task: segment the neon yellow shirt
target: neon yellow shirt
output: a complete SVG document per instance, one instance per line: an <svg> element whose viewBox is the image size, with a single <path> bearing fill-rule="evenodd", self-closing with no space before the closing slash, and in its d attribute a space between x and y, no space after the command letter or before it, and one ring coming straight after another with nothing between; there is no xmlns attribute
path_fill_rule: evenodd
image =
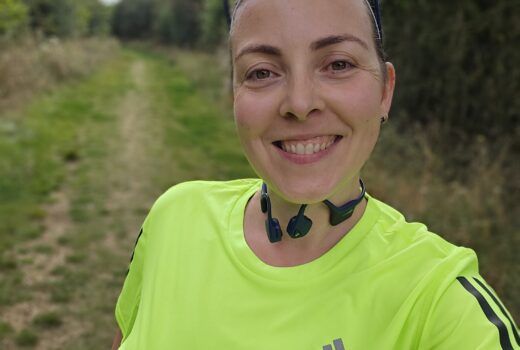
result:
<svg viewBox="0 0 520 350"><path fill-rule="evenodd" d="M422 224L406 222L400 213L370 196L363 216L351 231L330 250L314 261L294 267L272 267L257 258L244 240L243 225L244 210L248 200L260 187L261 181L249 179L226 182L190 182L174 186L158 200L145 221L116 309L116 318L124 337L120 350L208 349L213 350L345 350L423 349L470 350L520 349L517 330L511 317L479 275L476 256L472 250L454 246L426 229Z"/></svg>

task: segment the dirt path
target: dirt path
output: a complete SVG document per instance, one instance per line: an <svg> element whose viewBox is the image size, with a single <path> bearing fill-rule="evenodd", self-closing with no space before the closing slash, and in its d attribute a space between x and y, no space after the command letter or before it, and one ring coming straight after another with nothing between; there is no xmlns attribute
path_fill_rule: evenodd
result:
<svg viewBox="0 0 520 350"><path fill-rule="evenodd" d="M151 183L151 172L159 154L163 136L160 122L151 111L151 102L148 90L150 82L148 76L148 68L145 61L137 61L132 64L131 74L135 87L123 99L118 107L119 125L119 138L114 140L114 156L111 162L111 176L112 190L108 198L108 209L119 216L122 232L137 233L143 215L136 215L136 212L148 210L153 198L150 194L153 190L153 183ZM106 235L107 243L111 247L120 248L120 244L113 241L117 235ZM130 253L125 249L126 254Z"/></svg>
<svg viewBox="0 0 520 350"><path fill-rule="evenodd" d="M27 329L38 315L58 312L59 306L49 301L49 294L41 285L55 280L59 277L52 275L56 268L65 264L66 258L70 253L70 249L59 244L59 240L67 234L71 227L69 212L70 204L68 196L64 189L51 194L51 201L45 208L46 216L44 222L45 229L42 235L38 238L18 246L15 255L17 261L25 262L21 266L24 289L32 292L30 300L13 305L2 313L2 320L7 321L18 335L22 330ZM55 349L51 345L59 345L64 339L64 335L71 336L77 335L78 328L73 319L65 319L63 328L46 332L44 336L39 337L39 349ZM6 344L0 344L4 350L18 349L14 342L7 341Z"/></svg>
<svg viewBox="0 0 520 350"><path fill-rule="evenodd" d="M55 271L71 265L67 258L78 252L62 243L63 239L82 230L82 225L93 224L75 222L71 217L71 203L76 194L69 178L76 176L76 166L69 163L65 180L61 188L51 195L51 201L45 208L44 231L38 238L16 246L15 260L25 262L19 266L23 277L23 288L30 291L31 296L28 300L3 309L0 314L0 319L10 324L16 334L25 329L34 328L34 318L42 314L55 313L61 316L61 325L47 327L37 333L38 342L31 348L45 350L71 348L69 344L80 344L81 340L99 331L99 324L92 323L88 316L84 317L91 306L104 302L104 308L109 308L113 300L100 301L95 299L110 298L119 287L112 287L108 294L90 293L89 291L104 289L114 278L112 270L101 271L77 292L72 294L72 299L66 303L57 303L52 300L48 285L61 278ZM146 61L135 59L130 66L132 86L115 106L116 128L113 132L114 137L107 141L107 159L103 162L106 166L102 174L107 182L108 192L101 194L106 213L94 226L108 227L101 240L89 249L97 264L101 266L103 253L116 257L116 261L126 260L130 256L134 238L146 211L150 206L155 196L150 173L154 163L158 162L162 138L160 123L154 117L150 107L152 103L149 94L148 68ZM0 344L0 349L8 350L21 349L21 345L17 345L12 337ZM86 339L82 348L91 348ZM104 322L110 324L110 314ZM83 264L91 264L88 258ZM88 272L89 266L83 266Z"/></svg>

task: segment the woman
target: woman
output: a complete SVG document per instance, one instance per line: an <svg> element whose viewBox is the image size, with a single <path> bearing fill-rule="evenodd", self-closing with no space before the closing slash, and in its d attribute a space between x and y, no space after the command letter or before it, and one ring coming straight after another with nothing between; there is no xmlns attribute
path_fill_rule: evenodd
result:
<svg viewBox="0 0 520 350"><path fill-rule="evenodd" d="M450 245L418 223L406 223L400 213L366 194L359 174L377 142L381 123L388 118L395 82L395 69L383 59L378 4L360 0L244 0L236 4L230 36L233 70L234 111L238 134L246 156L261 180L251 179L228 182L189 182L173 187L157 201L145 221L116 310L116 317L121 331L112 348L128 349L313 349L318 350L395 349L519 349L520 339L512 319L479 275L474 251Z"/></svg>

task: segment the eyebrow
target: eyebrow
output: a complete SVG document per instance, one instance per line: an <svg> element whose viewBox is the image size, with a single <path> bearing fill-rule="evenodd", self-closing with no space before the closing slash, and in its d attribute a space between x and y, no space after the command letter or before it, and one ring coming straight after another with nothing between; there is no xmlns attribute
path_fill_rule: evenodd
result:
<svg viewBox="0 0 520 350"><path fill-rule="evenodd" d="M258 45L253 45L247 46L243 49L240 52L235 58L235 62L236 61L243 56L247 54L255 53L259 53L272 56L281 57L282 55L281 51L279 48L269 45L264 44L260 44Z"/></svg>
<svg viewBox="0 0 520 350"><path fill-rule="evenodd" d="M367 43L361 39L353 35L349 34L344 34L340 35L333 35L321 38L311 43L310 48L312 51L316 51L326 47L344 42L352 42L357 43L363 47L364 49L369 50ZM252 44L254 45L247 46L238 53L234 60L236 61L246 54L257 53L278 57L282 57L282 51L277 47L265 44Z"/></svg>
<svg viewBox="0 0 520 350"><path fill-rule="evenodd" d="M315 41L310 44L311 50L315 51L331 45L333 45L348 41L348 42L352 42L357 43L363 47L364 49L369 50L367 43L358 37L351 34L343 34L341 35L333 35L322 38Z"/></svg>

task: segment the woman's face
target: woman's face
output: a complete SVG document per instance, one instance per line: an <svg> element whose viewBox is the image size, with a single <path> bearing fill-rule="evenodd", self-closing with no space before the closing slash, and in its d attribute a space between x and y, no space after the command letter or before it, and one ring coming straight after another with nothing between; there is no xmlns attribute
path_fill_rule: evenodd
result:
<svg viewBox="0 0 520 350"><path fill-rule="evenodd" d="M389 114L395 79L393 67L389 62L384 66L388 73L386 81L374 46L371 20L364 0L330 0L326 1L306 0L248 0L239 8L231 37L234 80L234 107L237 130L247 158L257 173L277 194L293 203L313 203L327 199L340 201L357 189L359 172L371 153L378 138L381 116Z"/></svg>

